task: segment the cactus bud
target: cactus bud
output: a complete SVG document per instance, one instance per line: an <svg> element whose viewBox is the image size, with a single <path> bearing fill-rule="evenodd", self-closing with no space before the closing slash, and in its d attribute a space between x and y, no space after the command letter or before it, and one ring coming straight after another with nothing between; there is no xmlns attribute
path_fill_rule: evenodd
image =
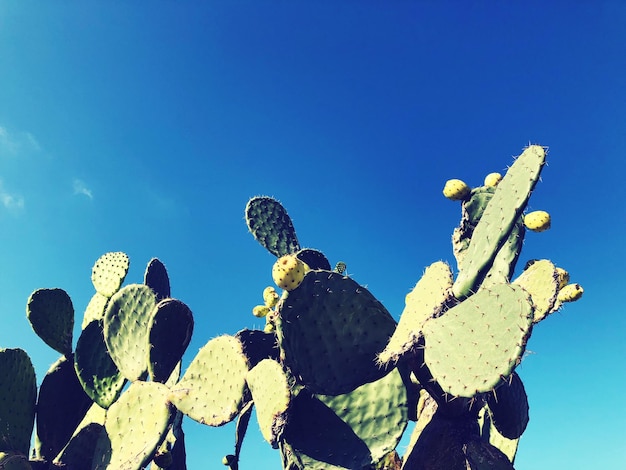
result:
<svg viewBox="0 0 626 470"><path fill-rule="evenodd" d="M557 296L557 300L561 302L572 302L580 299L584 292L584 290L580 284L575 283L573 284L569 284L564 287L558 292Z"/></svg>
<svg viewBox="0 0 626 470"><path fill-rule="evenodd" d="M486 186L492 187L496 187L502 178L502 174L495 172L489 174L485 177L484 184Z"/></svg>
<svg viewBox="0 0 626 470"><path fill-rule="evenodd" d="M466 183L461 180L457 179L449 179L445 184L443 191L445 197L451 200L463 200L470 193L471 189Z"/></svg>
<svg viewBox="0 0 626 470"><path fill-rule="evenodd" d="M265 305L258 305L253 308L252 312L255 317L259 318L263 318L269 313L271 309Z"/></svg>
<svg viewBox="0 0 626 470"><path fill-rule="evenodd" d="M279 296L276 291L274 287L270 286L269 286L264 289L263 294L263 299L267 307L271 308L275 307L279 299Z"/></svg>
<svg viewBox="0 0 626 470"><path fill-rule="evenodd" d="M541 232L546 230L550 228L551 222L551 217L547 212L543 211L534 211L529 213L524 216L524 224L529 230L537 232Z"/></svg>
<svg viewBox="0 0 626 470"><path fill-rule="evenodd" d="M307 269L307 266L294 255L292 254L280 257L273 266L272 273L273 279L277 286L287 291L293 290L299 286L303 279Z"/></svg>

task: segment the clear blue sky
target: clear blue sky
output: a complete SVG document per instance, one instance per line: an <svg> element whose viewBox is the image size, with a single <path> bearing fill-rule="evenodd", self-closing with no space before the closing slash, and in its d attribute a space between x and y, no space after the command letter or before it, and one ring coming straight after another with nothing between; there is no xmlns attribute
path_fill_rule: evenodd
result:
<svg viewBox="0 0 626 470"><path fill-rule="evenodd" d="M625 344L626 320L619 298L623 292L626 152L626 2L602 2L266 1L138 2L4 0L0 4L0 267L0 347L23 347L31 354L40 380L56 357L32 332L24 315L27 296L38 287L63 287L71 296L79 318L93 292L89 274L94 260L107 251L126 251L132 260L127 282L141 282L145 263L155 255L168 266L174 295L190 305L197 323L186 361L212 336L262 324L249 313L271 281L272 258L248 235L242 213L249 196L273 194L288 207L303 245L322 249L333 263L343 259L354 278L371 289L397 319L405 296L429 263L441 259L453 262L450 235L460 216L459 206L440 195L445 180L456 177L478 186L488 172L502 171L528 142L550 146L549 161L530 207L551 212L554 226L548 233L528 234L521 260L546 257L566 268L585 289L584 299L541 323L534 331L520 373L529 396L532 418L520 444L517 470L626 468ZM233 427L207 428L186 420L189 469L219 468L222 455L232 452ZM264 443L253 420L243 449L241 469L280 468L280 457Z"/></svg>

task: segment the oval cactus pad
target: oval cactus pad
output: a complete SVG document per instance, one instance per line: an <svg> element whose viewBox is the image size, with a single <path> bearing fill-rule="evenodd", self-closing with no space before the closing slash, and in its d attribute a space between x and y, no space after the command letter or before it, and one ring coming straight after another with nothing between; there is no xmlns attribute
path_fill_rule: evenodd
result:
<svg viewBox="0 0 626 470"><path fill-rule="evenodd" d="M334 395L346 393L361 385L382 378L388 371L377 364L377 356L385 347L397 324L382 304L366 289L350 278L328 271L310 271L298 288L291 292L279 305L279 341L285 364L296 378L313 392Z"/></svg>
<svg viewBox="0 0 626 470"><path fill-rule="evenodd" d="M95 263L92 269L92 274L91 279L96 291L107 297L110 297L119 290L125 278L128 271L130 262L128 256L122 252L110 252L101 256Z"/></svg>
<svg viewBox="0 0 626 470"><path fill-rule="evenodd" d="M557 295L559 287L559 275L553 263L548 260L538 260L533 263L524 270L520 276L513 281L513 283L522 287L530 294L534 307L534 323L538 322L554 311L553 308L557 300Z"/></svg>
<svg viewBox="0 0 626 470"><path fill-rule="evenodd" d="M70 355L72 351L72 337L74 321L74 310L72 302L68 294L62 289L54 288L56 289L39 289L32 293L29 298L27 304L27 317L33 329L42 340L51 347L60 353L66 356Z"/></svg>
<svg viewBox="0 0 626 470"><path fill-rule="evenodd" d="M300 248L292 221L284 207L275 198L260 196L250 199L245 209L245 214L246 222L250 231L256 240L271 253L278 257L297 252Z"/></svg>
<svg viewBox="0 0 626 470"><path fill-rule="evenodd" d="M180 381L171 389L170 400L176 408L191 418L198 422L212 426L220 426L233 420L243 406L247 390L246 379L249 367L241 342L233 336L224 335L211 340L200 350L187 369Z"/></svg>
<svg viewBox="0 0 626 470"><path fill-rule="evenodd" d="M501 284L489 289L483 289L437 318L431 319L425 323L422 330L425 340L424 359L434 378L446 392L458 397L473 397L478 393L490 391L500 383L503 377L508 377L519 362L525 349L526 342L532 327L533 307L528 295L521 287L505 284Z"/></svg>

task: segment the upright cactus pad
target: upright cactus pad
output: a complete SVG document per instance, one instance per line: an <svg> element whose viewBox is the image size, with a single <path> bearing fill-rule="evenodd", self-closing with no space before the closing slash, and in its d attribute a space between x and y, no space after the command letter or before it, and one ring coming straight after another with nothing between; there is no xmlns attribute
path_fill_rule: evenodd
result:
<svg viewBox="0 0 626 470"><path fill-rule="evenodd" d="M459 267L459 274L453 287L453 291L456 297L460 299L467 297L477 290L484 277L491 267L494 259L500 249L509 236L526 205L532 191L538 180L545 161L546 149L537 145L532 145L525 149L523 153L516 159L498 185L493 196L487 205L472 235L470 243Z"/></svg>
<svg viewBox="0 0 626 470"><path fill-rule="evenodd" d="M235 337L224 335L211 340L200 350L189 366L181 379L172 389L170 395L170 400L177 409L196 421L211 426L220 426L233 420L241 410L246 400L247 389L246 378L249 368L249 364L243 350L241 342Z"/></svg>
<svg viewBox="0 0 626 470"><path fill-rule="evenodd" d="M451 296L452 278L452 273L449 266L443 262L436 262L429 266L425 271L422 277L411 292L405 298L406 305L395 331L385 349L379 354L378 359L382 364L397 362L402 355L414 348L420 335L423 322L439 314Z"/></svg>
<svg viewBox="0 0 626 470"><path fill-rule="evenodd" d="M63 289L38 289L30 295L27 304L27 317L33 329L45 343L63 355L69 356L72 351L72 337L74 321L74 309L69 295Z"/></svg>
<svg viewBox="0 0 626 470"><path fill-rule="evenodd" d="M427 365L435 379L444 391L454 396L471 398L478 393L490 391L500 384L503 377L508 377L521 359L532 327L533 307L528 295L521 287L503 284L489 289L484 289L446 312L443 316L429 320L424 324L423 331L425 342L424 358Z"/></svg>
<svg viewBox="0 0 626 470"><path fill-rule="evenodd" d="M246 222L250 231L256 240L271 253L277 257L297 252L300 248L299 244L292 221L284 207L278 201L271 197L259 196L249 200L245 210L245 214Z"/></svg>
<svg viewBox="0 0 626 470"><path fill-rule="evenodd" d="M313 249L309 248L304 248L306 249L302 249L296 253L297 258L307 265L310 269L321 270L325 270L330 271L331 269L330 263L324 254L318 250Z"/></svg>
<svg viewBox="0 0 626 470"><path fill-rule="evenodd" d="M154 292L158 300L170 297L171 291L169 277L165 265L157 258L152 258L147 265L144 277L144 284L151 288Z"/></svg>
<svg viewBox="0 0 626 470"><path fill-rule="evenodd" d="M0 451L15 451L27 456L34 424L37 388L34 368L27 353L20 348L14 349L0 349L0 401Z"/></svg>
<svg viewBox="0 0 626 470"><path fill-rule="evenodd" d="M92 297L89 302L85 310L81 327L82 330L90 323L95 320L99 321L103 320L106 309L108 303L110 298L96 292Z"/></svg>
<svg viewBox="0 0 626 470"><path fill-rule="evenodd" d="M397 324L382 304L366 289L351 279L330 271L310 271L297 289L291 292L279 305L280 324L278 337L285 364L297 378L313 392L331 395L346 393L365 383L382 378L388 371L378 365L376 361L378 355L385 347Z"/></svg>
<svg viewBox="0 0 626 470"><path fill-rule="evenodd" d="M129 266L129 258L124 252L110 252L101 256L95 263L92 269L92 274L91 279L96 291L107 297L110 297L119 290L128 272Z"/></svg>
<svg viewBox="0 0 626 470"><path fill-rule="evenodd" d="M557 299L557 294L559 287L559 275L553 263L548 260L537 260L525 269L521 275L512 282L522 287L530 294L534 307L534 317L533 322L536 323L545 318L548 314L553 312L553 308Z"/></svg>
<svg viewBox="0 0 626 470"><path fill-rule="evenodd" d="M138 380L148 369L148 327L151 316L156 303L156 296L148 286L137 284L131 284L121 289L110 300L104 318L104 335L107 348L113 360L123 375L130 381Z"/></svg>
<svg viewBox="0 0 626 470"><path fill-rule="evenodd" d="M529 406L523 383L517 374L513 373L509 380L495 390L493 394L487 394L487 404L491 420L501 435L509 439L516 439L520 437L525 430L529 420Z"/></svg>

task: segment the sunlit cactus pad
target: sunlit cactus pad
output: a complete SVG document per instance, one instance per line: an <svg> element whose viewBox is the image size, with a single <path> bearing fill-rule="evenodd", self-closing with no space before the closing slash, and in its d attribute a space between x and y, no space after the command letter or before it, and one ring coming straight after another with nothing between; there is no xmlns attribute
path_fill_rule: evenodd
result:
<svg viewBox="0 0 626 470"><path fill-rule="evenodd" d="M128 272L129 266L129 258L124 252L110 252L101 256L95 263L92 269L91 279L96 291L107 297L110 297L119 290Z"/></svg>
<svg viewBox="0 0 626 470"><path fill-rule="evenodd" d="M508 377L521 359L532 327L533 311L532 304L527 293L519 286L503 284L481 291L449 310L440 317L432 319L424 324L425 349L424 354L425 361L433 376L443 390L452 395L462 397L473 397L478 393L490 391L500 383L503 377Z"/></svg>
<svg viewBox="0 0 626 470"><path fill-rule="evenodd" d="M534 307L534 324L545 318L548 314L553 312L553 308L557 300L557 295L559 288L559 277L556 268L552 262L548 260L537 260L525 269L520 276L513 281L513 283L522 287L530 294Z"/></svg>

